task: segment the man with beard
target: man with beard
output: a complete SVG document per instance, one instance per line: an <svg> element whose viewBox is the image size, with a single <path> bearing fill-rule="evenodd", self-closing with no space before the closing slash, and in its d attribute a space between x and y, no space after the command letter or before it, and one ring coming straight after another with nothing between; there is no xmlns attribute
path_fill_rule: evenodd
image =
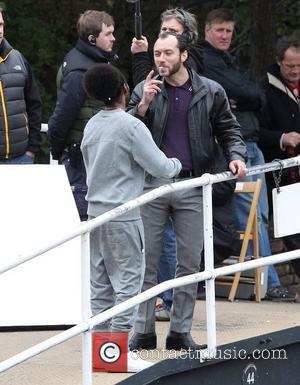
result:
<svg viewBox="0 0 300 385"><path fill-rule="evenodd" d="M196 16L182 8L166 9L160 16L161 25L160 26L160 32L171 32L182 35L186 40L189 45L189 52L188 65L192 68L200 75L203 71L203 66L202 49L198 41L198 26ZM152 59L153 55L148 52L148 41L145 36L141 36L141 39L133 38L131 47L132 59L132 71L133 83L135 85L144 80L153 66L153 61Z"/></svg>
<svg viewBox="0 0 300 385"><path fill-rule="evenodd" d="M115 40L114 34L114 22L112 17L105 12L93 10L86 10L79 18L77 24L77 29L79 38L75 46L65 57L63 63L58 72L57 80L58 86L58 95L55 109L48 123L49 131L49 139L53 158L58 160L65 166L81 220L87 220L87 204L85 197L87 192L86 179L86 174L80 148L84 128L88 120L100 110L103 106L102 102L88 98L83 88L83 78L86 71L94 65L98 63L113 63L117 56L112 51Z"/></svg>
<svg viewBox="0 0 300 385"><path fill-rule="evenodd" d="M145 81L138 84L134 90L128 108L129 112L145 122L159 148L168 156L176 156L184 167L177 178L155 178L148 175L146 179L145 190L148 191L164 184L187 178L198 177L212 169L214 161L214 149L217 139L224 151L231 171L241 178L245 175L246 148L241 137L239 125L231 112L224 90L217 83L199 76L185 65L188 56L186 39L178 34L162 32L154 46L154 59L158 76L153 77L153 70L149 73ZM176 278L199 272L203 242L202 195L202 188L195 188L184 191L175 192L142 206L142 217L145 229L146 266L143 291L157 284L157 270L162 248L165 226L170 215L172 219L177 243L177 255ZM197 283L183 287L175 288L170 320L170 328L166 341L166 349L184 349L198 350L204 347L195 343L190 334L197 289ZM135 332L130 342L130 349L156 349L155 318L155 298L140 305L135 325Z"/></svg>

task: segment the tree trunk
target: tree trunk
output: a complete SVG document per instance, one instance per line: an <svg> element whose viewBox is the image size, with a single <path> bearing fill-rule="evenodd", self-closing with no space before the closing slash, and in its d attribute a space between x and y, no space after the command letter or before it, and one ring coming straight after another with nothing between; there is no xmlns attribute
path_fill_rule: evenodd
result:
<svg viewBox="0 0 300 385"><path fill-rule="evenodd" d="M250 32L250 68L251 72L255 78L259 79L263 77L266 71L266 68L275 60L275 56L276 30L278 11L277 7L280 2L277 0L254 0L253 3L252 24L252 28Z"/></svg>

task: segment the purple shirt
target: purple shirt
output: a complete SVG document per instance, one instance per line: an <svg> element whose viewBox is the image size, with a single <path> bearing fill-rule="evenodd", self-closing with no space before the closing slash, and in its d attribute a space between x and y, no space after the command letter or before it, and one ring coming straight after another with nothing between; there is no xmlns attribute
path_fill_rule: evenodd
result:
<svg viewBox="0 0 300 385"><path fill-rule="evenodd" d="M188 129L188 110L193 94L190 78L186 83L181 86L177 87L172 86L165 82L169 100L169 112L166 124L164 136L162 141L161 150L165 153L167 157L175 157L181 161L183 170L192 170L193 168Z"/></svg>

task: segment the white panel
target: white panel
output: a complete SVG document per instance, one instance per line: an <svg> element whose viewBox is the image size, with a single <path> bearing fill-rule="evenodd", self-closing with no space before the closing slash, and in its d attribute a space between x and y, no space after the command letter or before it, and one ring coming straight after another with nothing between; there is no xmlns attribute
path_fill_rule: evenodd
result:
<svg viewBox="0 0 300 385"><path fill-rule="evenodd" d="M0 265L5 261L44 245L62 235L65 230L76 227L80 222L73 196L68 181L64 166L55 165L0 165L0 178L1 182L0 197ZM14 269L0 275L0 326L20 326L74 324L80 321L81 308L80 259L80 237L77 238Z"/></svg>
<svg viewBox="0 0 300 385"><path fill-rule="evenodd" d="M277 193L277 189L272 189L274 220L274 233L275 237L281 237L298 233L300 233L300 183L297 183L286 186L280 187L280 193Z"/></svg>

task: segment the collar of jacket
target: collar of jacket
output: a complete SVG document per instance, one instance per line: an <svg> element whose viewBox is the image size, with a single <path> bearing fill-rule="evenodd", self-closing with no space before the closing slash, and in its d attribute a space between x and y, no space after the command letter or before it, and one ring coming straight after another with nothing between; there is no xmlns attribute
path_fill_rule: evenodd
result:
<svg viewBox="0 0 300 385"><path fill-rule="evenodd" d="M202 78L202 77L195 72L192 68L188 67L189 79L190 79L192 83L193 95L193 101L195 98L195 96L197 96L197 100L208 93L209 90L208 90L207 86L203 83ZM157 75L153 78L158 79L163 81L163 83L161 89L162 90L162 94L167 98L167 92L165 86L165 78L164 78L159 75Z"/></svg>
<svg viewBox="0 0 300 385"><path fill-rule="evenodd" d="M203 61L203 49L200 42L199 43L198 41L193 44L190 45L189 50L189 57L188 62L193 69L199 74L203 73L204 66Z"/></svg>
<svg viewBox="0 0 300 385"><path fill-rule="evenodd" d="M104 50L94 45L91 45L79 38L76 44L76 49L86 56L90 57L92 59L97 62L105 61L110 62L114 62L118 59L117 55L113 52L104 51Z"/></svg>
<svg viewBox="0 0 300 385"><path fill-rule="evenodd" d="M228 66L232 66L238 69L240 65L238 57L234 54L228 51L226 51L220 50L211 45L209 42L204 39L200 43L203 49L204 57L206 52L210 52L210 54L217 55L218 57L222 57L224 61ZM205 57L204 59L204 68L205 66Z"/></svg>
<svg viewBox="0 0 300 385"><path fill-rule="evenodd" d="M9 55L13 49L12 47L5 38L2 41L0 48L0 63L1 63L6 60Z"/></svg>
<svg viewBox="0 0 300 385"><path fill-rule="evenodd" d="M291 91L285 83L284 80L281 75L279 65L274 63L274 64L269 67L267 74L268 83L277 89L281 90L283 92L288 96L297 104L297 100Z"/></svg>

